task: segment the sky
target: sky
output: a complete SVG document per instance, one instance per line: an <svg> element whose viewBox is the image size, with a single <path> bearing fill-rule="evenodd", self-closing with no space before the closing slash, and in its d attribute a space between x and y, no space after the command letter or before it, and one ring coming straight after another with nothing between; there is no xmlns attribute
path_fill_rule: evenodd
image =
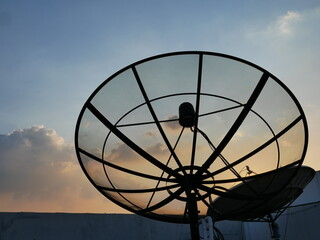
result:
<svg viewBox="0 0 320 240"><path fill-rule="evenodd" d="M164 53L189 50L194 50L224 53L250 61L267 70L284 82L295 95L304 109L308 122L310 138L308 152L303 164L320 170L320 96L319 92L320 58L320 2L315 0L273 0L269 1L237 0L222 1L214 0L157 1L153 0L82 1L2 0L0 4L0 81L1 85L0 106L0 211L73 212L87 212L118 213L127 212L103 197L98 191L94 189L84 175L78 163L74 148L74 134L76 122L83 105L92 92L108 77L129 64L148 57Z"/></svg>

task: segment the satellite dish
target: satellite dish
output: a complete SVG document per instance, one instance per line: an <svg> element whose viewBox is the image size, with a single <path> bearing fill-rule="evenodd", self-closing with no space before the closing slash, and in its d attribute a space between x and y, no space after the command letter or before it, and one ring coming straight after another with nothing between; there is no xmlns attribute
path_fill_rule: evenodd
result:
<svg viewBox="0 0 320 240"><path fill-rule="evenodd" d="M140 215L163 221L191 224L192 239L196 239L196 233L198 217L206 216L208 208L217 197L242 198L229 190L239 183L245 184L260 175L268 173L269 184L258 194L250 197L259 199L264 195L277 194L289 184L301 165L306 154L308 135L306 119L300 104L288 88L274 76L259 66L238 58L217 53L193 51L172 53L151 57L132 64L115 73L101 84L92 94L83 106L77 122L75 134L75 147L80 164L89 181L106 197L123 208ZM269 186L287 168L295 169L281 177L281 181L275 190L271 192Z"/></svg>
<svg viewBox="0 0 320 240"><path fill-rule="evenodd" d="M269 214L281 209L295 200L303 191L303 190L315 175L315 171L309 167L303 166L298 171L290 183L283 188L281 187L288 177L292 175L292 172L296 172L296 167L279 169L279 173L274 177L268 173L260 175L246 182L246 184L242 183L229 190L231 194L235 195L239 194L242 198L234 199L236 198L219 197L214 201L212 202L207 214L213 217L214 221L227 220L243 221L256 220L260 220L264 221L264 217ZM256 193L261 198L259 199L256 198ZM274 196L273 192L280 192ZM259 193L263 190L262 194Z"/></svg>

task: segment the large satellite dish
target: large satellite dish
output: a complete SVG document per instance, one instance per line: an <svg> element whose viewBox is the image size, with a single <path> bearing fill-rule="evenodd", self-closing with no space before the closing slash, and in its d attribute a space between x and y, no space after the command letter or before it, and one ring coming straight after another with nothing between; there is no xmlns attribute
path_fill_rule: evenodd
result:
<svg viewBox="0 0 320 240"><path fill-rule="evenodd" d="M258 66L242 59L217 53L193 51L172 53L151 57L127 66L110 77L97 88L85 103L77 122L75 134L75 143L77 155L82 168L90 182L107 198L129 211L158 220L181 223L190 223L192 235L195 236L198 218L206 215L212 204L219 196L234 199L264 199L277 194L288 185L296 174L306 154L308 135L306 119L300 104L288 88L272 74ZM263 189L255 190L248 183L261 174L268 175ZM239 184L246 185L251 194L245 194L230 190ZM279 175L283 175L276 188L271 188ZM292 169L283 174L283 169Z"/></svg>

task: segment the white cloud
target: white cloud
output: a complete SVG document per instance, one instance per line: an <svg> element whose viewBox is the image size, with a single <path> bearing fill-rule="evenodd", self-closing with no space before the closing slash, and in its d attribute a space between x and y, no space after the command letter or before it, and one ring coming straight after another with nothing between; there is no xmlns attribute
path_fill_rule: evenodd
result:
<svg viewBox="0 0 320 240"><path fill-rule="evenodd" d="M111 203L94 188L85 177L77 161L74 148L72 144L65 143L63 138L58 135L55 130L45 128L44 126L35 126L30 128L18 130L6 135L0 135L0 198L1 200L0 211L39 211L54 212L58 211L75 212L107 212L106 207L117 208L113 203Z"/></svg>
<svg viewBox="0 0 320 240"><path fill-rule="evenodd" d="M302 17L300 13L292 11L288 11L285 15L279 17L279 18L275 27L279 30L280 33L287 35L293 34L295 29L294 28L294 24L302 20Z"/></svg>
<svg viewBox="0 0 320 240"><path fill-rule="evenodd" d="M264 45L268 45L274 43L278 45L292 39L296 40L300 39L311 38L311 36L316 36L318 39L319 35L318 25L320 18L320 8L315 8L302 11L294 11L290 10L274 19L270 19L266 25L259 25L254 27L247 31L247 38L251 41L256 43L260 43Z"/></svg>
<svg viewBox="0 0 320 240"><path fill-rule="evenodd" d="M247 32L247 36L249 40L255 43L260 43L264 44L268 43L267 45L274 43L279 44L279 40L286 41L290 39L296 35L298 31L299 24L303 23L304 15L296 11L288 11L287 13L276 18L277 19L270 20L270 22L265 25L256 26L252 29Z"/></svg>

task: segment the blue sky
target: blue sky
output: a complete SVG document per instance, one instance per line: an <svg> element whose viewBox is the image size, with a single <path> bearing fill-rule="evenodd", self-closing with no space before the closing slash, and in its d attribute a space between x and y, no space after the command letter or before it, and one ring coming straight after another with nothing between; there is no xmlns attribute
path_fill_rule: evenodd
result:
<svg viewBox="0 0 320 240"><path fill-rule="evenodd" d="M224 53L248 60L270 71L288 86L296 96L304 109L308 120L310 133L310 144L305 164L320 170L320 136L320 98L319 94L320 56L320 3L316 1L238 1L196 0L178 1L124 1L41 1L32 0L28 1L2 0L0 4L0 80L1 86L0 103L0 174L0 196L5 203L0 207L0 211L66 211L115 212L122 211L106 200L89 185L78 166L73 150L74 129L78 115L85 101L100 83L115 72L134 62L147 57L167 52L189 50L200 50ZM81 208L82 203L86 203L86 209ZM49 176L42 173L50 170Z"/></svg>

